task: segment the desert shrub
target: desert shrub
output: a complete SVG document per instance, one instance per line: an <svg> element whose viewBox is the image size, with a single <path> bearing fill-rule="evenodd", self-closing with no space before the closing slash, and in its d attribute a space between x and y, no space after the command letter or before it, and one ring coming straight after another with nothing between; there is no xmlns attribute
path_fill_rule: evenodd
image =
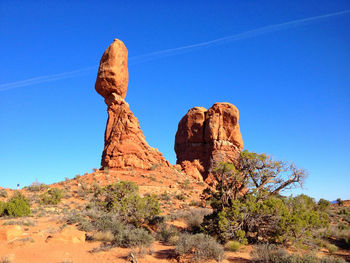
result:
<svg viewBox="0 0 350 263"><path fill-rule="evenodd" d="M327 246L326 247L330 254L333 254L338 251L339 248L335 245L333 244L327 244Z"/></svg>
<svg viewBox="0 0 350 263"><path fill-rule="evenodd" d="M7 215L11 217L18 217L27 216L31 214L30 206L29 202L25 196L18 192L6 203L2 213L3 215Z"/></svg>
<svg viewBox="0 0 350 263"><path fill-rule="evenodd" d="M332 204L327 200L321 198L318 202L319 203L317 203L320 210L326 211L330 208L330 204Z"/></svg>
<svg viewBox="0 0 350 263"><path fill-rule="evenodd" d="M305 242L315 238L317 229L329 226L328 214L326 210L328 203L322 201L318 204L311 198L305 195L287 198L280 195L279 192L301 184L306 176L306 172L291 165L287 165L283 162L274 160L265 154L259 154L242 151L238 165L222 163L212 171L218 183L215 190L208 188L204 193L208 198L213 209L213 213L205 217L202 228L206 233L217 237L222 243L231 240L236 240L243 244L261 241L272 243Z"/></svg>
<svg viewBox="0 0 350 263"><path fill-rule="evenodd" d="M139 226L145 223L149 223L153 219L160 214L160 206L157 197L154 195L149 196L141 197L138 192L138 187L135 183L122 181L115 184L106 186L101 192L96 195L96 200L95 200L102 210L108 213L118 214L119 217L123 222L137 226Z"/></svg>
<svg viewBox="0 0 350 263"><path fill-rule="evenodd" d="M172 242L178 234L178 230L174 226L166 224L161 224L158 231L156 236L157 240L158 240L165 243L166 244L170 244L171 246L173 242Z"/></svg>
<svg viewBox="0 0 350 263"><path fill-rule="evenodd" d="M192 188L191 183L189 179L188 179L184 180L184 181L180 183L180 186L181 188L186 190L193 189L193 186Z"/></svg>
<svg viewBox="0 0 350 263"><path fill-rule="evenodd" d="M266 263L276 263L289 262L287 259L289 255L287 251L285 249L277 247L278 246L267 244L261 244L263 245L259 245L253 250L252 250L251 254L253 262Z"/></svg>
<svg viewBox="0 0 350 263"><path fill-rule="evenodd" d="M315 255L310 253L305 253L300 255L296 254L289 254L285 249L277 247L277 246L269 244L264 244L256 247L251 253L252 261L256 263L345 263L346 261L341 258L331 257L327 257L319 258Z"/></svg>
<svg viewBox="0 0 350 263"><path fill-rule="evenodd" d="M320 260L319 258L319 263L346 263L346 262L343 258L328 256L324 257L323 256Z"/></svg>
<svg viewBox="0 0 350 263"><path fill-rule="evenodd" d="M160 195L160 199L165 201L169 201L171 198L169 194L165 191Z"/></svg>
<svg viewBox="0 0 350 263"><path fill-rule="evenodd" d="M175 198L181 201L185 201L186 199L186 195L185 194L181 192L181 193L175 195Z"/></svg>
<svg viewBox="0 0 350 263"><path fill-rule="evenodd" d="M40 183L37 181L35 182L30 185L26 187L25 187L28 191L33 192L39 192L43 190L46 190L49 186L45 184L41 183Z"/></svg>
<svg viewBox="0 0 350 263"><path fill-rule="evenodd" d="M188 211L189 212L185 214L184 218L187 225L193 232L199 232L201 224L203 223L204 216L211 214L212 211L210 209L202 208L198 208L196 209L192 209Z"/></svg>
<svg viewBox="0 0 350 263"><path fill-rule="evenodd" d="M58 204L61 200L63 196L63 191L60 189L56 188L52 188L50 189L41 195L40 196L40 202L46 205L54 205Z"/></svg>
<svg viewBox="0 0 350 263"><path fill-rule="evenodd" d="M144 229L140 228L135 228L128 231L124 231L123 239L121 243L121 245L125 246L126 247L150 247L150 245L154 242L154 238Z"/></svg>
<svg viewBox="0 0 350 263"><path fill-rule="evenodd" d="M225 244L225 248L230 251L233 252L235 252L239 250L241 246L241 244L237 241L229 241Z"/></svg>
<svg viewBox="0 0 350 263"><path fill-rule="evenodd" d="M342 199L338 198L337 197L336 201L339 206L342 206L344 203Z"/></svg>
<svg viewBox="0 0 350 263"><path fill-rule="evenodd" d="M193 255L195 260L199 262L202 260L208 260L213 259L220 263L224 257L224 250L221 245L217 243L215 239L207 235L201 234L192 235L186 234L182 234L176 243L176 247L175 249L177 254L182 255Z"/></svg>
<svg viewBox="0 0 350 263"><path fill-rule="evenodd" d="M98 232L92 235L93 239L106 242L110 242L112 247L114 246L129 247L149 247L153 243L154 239L147 231L141 228L136 228L134 225L128 224L122 221L118 214L108 213L102 210L96 212L95 208L91 208L81 213L74 211L66 217L66 222L69 224L76 224L80 230L88 231L97 230Z"/></svg>
<svg viewBox="0 0 350 263"><path fill-rule="evenodd" d="M0 197L6 198L8 195L6 189L0 189Z"/></svg>
<svg viewBox="0 0 350 263"><path fill-rule="evenodd" d="M249 242L253 243L262 240L269 242L285 243L288 242L302 242L304 238L313 237L314 232L319 228L328 226L328 214L318 209L317 205L312 198L302 195L292 198L281 198L273 196L262 197L258 195L246 195L244 199L233 200L231 206L218 209L214 201L214 209L214 213L205 217L203 226L205 231L218 237L221 241L233 240L237 240L243 244Z"/></svg>
<svg viewBox="0 0 350 263"><path fill-rule="evenodd" d="M4 213L6 205L4 202L0 201L0 217L4 215Z"/></svg>
<svg viewBox="0 0 350 263"><path fill-rule="evenodd" d="M4 222L3 225L16 225L31 226L35 226L36 222L32 220L26 219L22 219L24 220L12 220Z"/></svg>

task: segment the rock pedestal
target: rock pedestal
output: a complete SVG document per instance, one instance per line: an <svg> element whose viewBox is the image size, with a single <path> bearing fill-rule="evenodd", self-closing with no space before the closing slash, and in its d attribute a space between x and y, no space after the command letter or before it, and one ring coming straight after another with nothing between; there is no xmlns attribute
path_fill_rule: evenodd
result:
<svg viewBox="0 0 350 263"><path fill-rule="evenodd" d="M168 166L169 164L158 150L149 146L145 139L137 119L131 111L128 104L124 99L127 93L128 79L128 75L127 58L128 52L122 41L115 39L113 43L108 47L102 56L95 86L96 91L105 98L105 102L107 105L108 119L106 127L104 143L104 150L102 156L101 164L102 168L126 168L130 167L148 169L155 164L163 164Z"/></svg>

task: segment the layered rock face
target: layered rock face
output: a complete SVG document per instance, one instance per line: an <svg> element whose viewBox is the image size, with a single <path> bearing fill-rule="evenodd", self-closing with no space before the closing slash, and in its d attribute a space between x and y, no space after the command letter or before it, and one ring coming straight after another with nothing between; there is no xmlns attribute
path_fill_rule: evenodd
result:
<svg viewBox="0 0 350 263"><path fill-rule="evenodd" d="M124 99L127 93L128 79L128 73L127 60L128 52L123 42L119 40L115 39L113 43L108 47L102 56L95 86L96 91L105 98L105 102L108 107L108 119L106 127L104 149L102 156L101 164L102 168L122 168L133 167L137 168L148 169L155 164L163 164L168 166L169 164L158 150L149 146L145 139L137 119L131 111L128 104Z"/></svg>
<svg viewBox="0 0 350 263"><path fill-rule="evenodd" d="M229 103L216 103L208 110L202 107L195 107L189 110L179 123L175 139L175 150L177 157L177 163L187 167L189 166L187 161L193 162L198 159L204 169L200 172L205 180L215 166L222 161L235 163L239 157L239 153L243 148L243 142L239 125L239 111L235 106Z"/></svg>

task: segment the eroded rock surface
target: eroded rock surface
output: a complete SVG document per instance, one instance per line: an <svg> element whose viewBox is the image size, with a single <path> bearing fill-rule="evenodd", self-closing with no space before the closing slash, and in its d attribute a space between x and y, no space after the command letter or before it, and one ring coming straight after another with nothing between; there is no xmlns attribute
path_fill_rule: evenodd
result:
<svg viewBox="0 0 350 263"><path fill-rule="evenodd" d="M228 162L235 162L239 158L239 154L243 147L243 142L239 125L239 111L235 106L229 103L216 103L208 110L202 107L195 107L189 110L179 123L175 139L175 150L177 157L177 163L182 165L184 169L189 164L185 161L193 162L198 159L204 169L200 172L205 180L212 170L219 163L223 161Z"/></svg>
<svg viewBox="0 0 350 263"><path fill-rule="evenodd" d="M96 91L105 98L105 102L108 107L108 120L106 125L104 151L103 151L101 163L102 168L124 168L133 167L137 168L148 169L155 164L163 164L168 166L169 164L158 150L149 146L145 139L137 119L131 111L124 99L126 95L128 82L127 53L127 49L121 40L115 40L106 50L102 56L95 86Z"/></svg>

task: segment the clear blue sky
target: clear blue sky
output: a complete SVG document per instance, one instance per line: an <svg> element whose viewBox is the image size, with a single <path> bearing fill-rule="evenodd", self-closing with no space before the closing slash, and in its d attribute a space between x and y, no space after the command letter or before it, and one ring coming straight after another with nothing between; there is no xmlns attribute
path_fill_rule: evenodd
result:
<svg viewBox="0 0 350 263"><path fill-rule="evenodd" d="M297 166L307 169L310 173L303 192L316 198L350 199L350 13L318 18L304 23L300 22L264 29L268 26L350 10L350 1L329 0L260 1L27 1L1 0L0 8L0 186L13 187L18 183L28 185L37 179L41 182L51 183L99 167L107 115L105 102L94 90L97 67L102 54L115 37L126 43L130 57L128 93L126 99L137 118L149 144L159 149L171 163L177 162L173 147L178 121L193 106L209 107L216 102L231 102L240 109L240 124L246 150L269 153L278 159L296 162ZM167 53L157 56L152 54L141 60L139 56L163 50L196 44L242 33L256 29L245 37L236 37L206 46ZM66 78L68 74L54 75L89 68ZM24 81L39 77L34 81Z"/></svg>

